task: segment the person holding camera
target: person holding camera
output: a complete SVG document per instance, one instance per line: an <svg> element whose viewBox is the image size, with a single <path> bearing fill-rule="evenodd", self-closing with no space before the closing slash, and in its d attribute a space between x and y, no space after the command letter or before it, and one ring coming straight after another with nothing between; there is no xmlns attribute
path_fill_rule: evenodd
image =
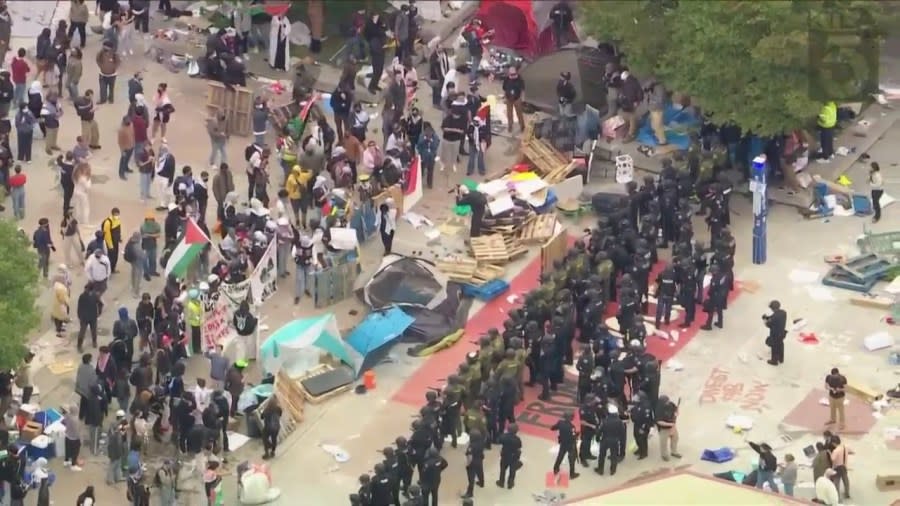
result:
<svg viewBox="0 0 900 506"><path fill-rule="evenodd" d="M783 310L779 301L774 300L769 303L769 308L773 313L762 316L767 328L769 329L769 334L766 340L766 345L771 349L771 358L766 362L772 365L776 366L784 362L784 340L787 333L786 328L787 318L786 311Z"/></svg>

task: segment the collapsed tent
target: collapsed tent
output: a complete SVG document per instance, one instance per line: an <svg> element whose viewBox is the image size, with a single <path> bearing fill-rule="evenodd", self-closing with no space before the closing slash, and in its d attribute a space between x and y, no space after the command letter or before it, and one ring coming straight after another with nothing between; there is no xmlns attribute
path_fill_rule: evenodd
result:
<svg viewBox="0 0 900 506"><path fill-rule="evenodd" d="M663 119L663 126L667 143L677 147L681 150L687 150L691 144L690 135L699 129L700 121L691 108L668 104L664 112ZM639 143L650 146L657 146L658 142L652 128L649 113L640 122L636 138Z"/></svg>
<svg viewBox="0 0 900 506"><path fill-rule="evenodd" d="M334 314L329 314L309 318L295 320L283 326L272 334L260 348L259 355L261 363L265 372L274 374L283 369L290 377L298 377L313 366L317 365L319 352L326 352L348 365L356 372L362 363L362 355L343 341Z"/></svg>
<svg viewBox="0 0 900 506"><path fill-rule="evenodd" d="M527 58L534 58L553 51L556 47L551 28L550 14L556 3L552 1L526 0L481 0L477 16L487 28L494 30L493 45L513 50Z"/></svg>
<svg viewBox="0 0 900 506"><path fill-rule="evenodd" d="M391 344L400 337L413 322L414 318L408 315L401 309L396 307L370 313L360 324L355 327L345 342L363 358L357 373L361 373L373 367L381 361L391 348Z"/></svg>
<svg viewBox="0 0 900 506"><path fill-rule="evenodd" d="M434 264L422 258L392 254L384 257L379 268L363 289L363 298L365 303L374 310L395 306L409 305L435 309L447 299L448 291L448 281L445 275L437 269Z"/></svg>
<svg viewBox="0 0 900 506"><path fill-rule="evenodd" d="M467 321L471 300L462 298L461 287L458 283L449 282L444 274L439 271L433 263L421 258L404 256L393 254L384 258L380 267L363 289L361 297L370 308L377 310L395 306L401 307L403 312L415 320L406 327L402 341L416 344L409 351L411 355L417 355L419 350L434 346L463 327Z"/></svg>

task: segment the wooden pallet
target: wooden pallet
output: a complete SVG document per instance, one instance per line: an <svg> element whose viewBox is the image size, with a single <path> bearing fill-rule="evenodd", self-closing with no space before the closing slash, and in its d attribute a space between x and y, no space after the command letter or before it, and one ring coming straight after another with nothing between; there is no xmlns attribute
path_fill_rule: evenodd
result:
<svg viewBox="0 0 900 506"><path fill-rule="evenodd" d="M278 442L282 442L284 440L295 430L297 425L299 422L294 420L291 416L282 416L280 419L280 430L278 434ZM266 407L272 398L273 397L269 397L260 404L253 414L256 416L260 427L263 427L263 414Z"/></svg>
<svg viewBox="0 0 900 506"><path fill-rule="evenodd" d="M513 236L504 236L504 242L510 261L528 252L527 248L517 237Z"/></svg>
<svg viewBox="0 0 900 506"><path fill-rule="evenodd" d="M518 239L522 244L541 244L553 237L557 222L557 217L555 213L548 213L550 214L537 215L527 223L519 230Z"/></svg>
<svg viewBox="0 0 900 506"><path fill-rule="evenodd" d="M304 417L304 410L305 396L300 386L298 381L291 378L283 371L279 371L276 375L274 387L274 392L283 410L288 413L295 423L299 423L303 421Z"/></svg>
<svg viewBox="0 0 900 506"><path fill-rule="evenodd" d="M314 405L325 401L350 390L353 388L352 383L338 388L318 396L314 396L302 386L302 381L307 380L314 377L331 371L335 369L331 364L319 364L311 369L301 377L297 379L297 383L306 400Z"/></svg>
<svg viewBox="0 0 900 506"><path fill-rule="evenodd" d="M253 91L249 88L241 87L226 88L222 83L208 80L207 91L207 111L210 116L214 116L224 112L230 133L239 136L249 136L251 132L251 117L254 101Z"/></svg>
<svg viewBox="0 0 900 506"><path fill-rule="evenodd" d="M577 167L579 162L575 161L572 161L560 166L543 176L544 181L551 185L557 184L565 180L572 171Z"/></svg>
<svg viewBox="0 0 900 506"><path fill-rule="evenodd" d="M470 247L476 260L480 263L491 264L506 264L510 259L510 254L508 250L506 241L502 235L496 234L491 235L476 237L470 239Z"/></svg>
<svg viewBox="0 0 900 506"><path fill-rule="evenodd" d="M478 262L474 259L459 257L448 257L442 260L438 260L435 264L437 269L446 275L449 280L462 283L469 283L473 278L478 268Z"/></svg>
<svg viewBox="0 0 900 506"><path fill-rule="evenodd" d="M502 278L505 274L505 269L499 266L488 264L482 264L484 265L479 265L471 279L471 284L478 286L493 280Z"/></svg>

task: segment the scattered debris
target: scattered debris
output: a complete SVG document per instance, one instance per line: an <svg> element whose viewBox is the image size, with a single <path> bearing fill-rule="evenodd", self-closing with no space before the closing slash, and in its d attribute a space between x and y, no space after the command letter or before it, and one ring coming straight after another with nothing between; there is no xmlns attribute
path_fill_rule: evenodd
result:
<svg viewBox="0 0 900 506"><path fill-rule="evenodd" d="M739 434L743 431L751 430L753 428L754 422L752 418L744 415L729 415L725 422L725 426L735 431L735 433Z"/></svg>
<svg viewBox="0 0 900 506"><path fill-rule="evenodd" d="M891 347L894 345L894 340L892 336L885 331L883 331L864 337L863 344L867 351L875 351Z"/></svg>
<svg viewBox="0 0 900 506"><path fill-rule="evenodd" d="M350 461L350 455L344 450L340 447L336 445L328 444L321 444L320 446L325 452L329 454L334 458L336 462L340 463L344 463Z"/></svg>
<svg viewBox="0 0 900 506"><path fill-rule="evenodd" d="M815 333L810 332L806 333L800 333L798 337L798 341L804 344L808 344L812 345L819 344L820 341Z"/></svg>

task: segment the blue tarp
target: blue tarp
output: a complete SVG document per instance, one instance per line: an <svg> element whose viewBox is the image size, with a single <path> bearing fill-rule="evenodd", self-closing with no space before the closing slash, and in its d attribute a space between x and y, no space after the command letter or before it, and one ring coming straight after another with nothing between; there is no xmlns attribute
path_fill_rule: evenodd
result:
<svg viewBox="0 0 900 506"><path fill-rule="evenodd" d="M699 127L699 119L686 109L677 109L670 104L667 107L664 113L663 120L667 143L675 146L682 150L688 150L690 143L690 137L688 133ZM650 124L650 118L648 113L641 121L636 138L640 144L651 146L656 146L657 142Z"/></svg>
<svg viewBox="0 0 900 506"><path fill-rule="evenodd" d="M398 339L416 320L395 306L388 309L374 312L367 316L350 334L346 340L347 344L363 356L363 362L358 372L361 373L373 367L390 347L390 343Z"/></svg>
<svg viewBox="0 0 900 506"><path fill-rule="evenodd" d="M727 462L735 458L735 452L731 448L725 447L717 449L705 449L702 453L701 460L717 463L722 463Z"/></svg>

